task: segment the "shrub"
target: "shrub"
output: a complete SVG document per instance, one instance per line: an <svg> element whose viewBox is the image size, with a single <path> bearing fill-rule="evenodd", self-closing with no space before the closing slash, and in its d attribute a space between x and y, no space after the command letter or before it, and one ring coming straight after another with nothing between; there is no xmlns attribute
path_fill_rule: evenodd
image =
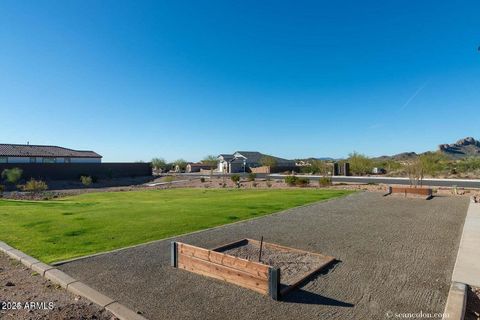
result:
<svg viewBox="0 0 480 320"><path fill-rule="evenodd" d="M92 184L92 178L89 176L81 176L80 179L81 183L85 186L88 186Z"/></svg>
<svg viewBox="0 0 480 320"><path fill-rule="evenodd" d="M235 174L230 177L232 182L236 183L238 184L240 180L240 176L236 174Z"/></svg>
<svg viewBox="0 0 480 320"><path fill-rule="evenodd" d="M201 183L204 183L205 182L205 178L203 177L201 177L200 180Z"/></svg>
<svg viewBox="0 0 480 320"><path fill-rule="evenodd" d="M44 191L48 189L48 186L44 181L40 180L36 180L32 178L32 179L27 182L23 187L23 190L29 192L40 192Z"/></svg>
<svg viewBox="0 0 480 320"><path fill-rule="evenodd" d="M252 185L253 187L257 187L257 183L255 182L253 182Z"/></svg>
<svg viewBox="0 0 480 320"><path fill-rule="evenodd" d="M5 189L4 185L0 185L0 194L4 192Z"/></svg>
<svg viewBox="0 0 480 320"><path fill-rule="evenodd" d="M256 177L256 174L254 173L249 173L248 177L248 181L255 181Z"/></svg>
<svg viewBox="0 0 480 320"><path fill-rule="evenodd" d="M166 176L164 179L164 181L170 183L174 181L176 179L172 176Z"/></svg>
<svg viewBox="0 0 480 320"><path fill-rule="evenodd" d="M13 168L9 169L4 169L1 175L3 179L4 179L10 183L12 184L16 184L20 179L23 173L23 170L19 168Z"/></svg>
<svg viewBox="0 0 480 320"><path fill-rule="evenodd" d="M285 183L286 183L290 186L294 186L296 184L297 178L297 177L293 175L290 175L285 177Z"/></svg>
<svg viewBox="0 0 480 320"><path fill-rule="evenodd" d="M354 153L349 154L349 159L346 161L350 163L350 170L352 174L357 175L363 175L371 173L371 172L373 168L374 164L372 160L366 156L357 152L352 152Z"/></svg>
<svg viewBox="0 0 480 320"><path fill-rule="evenodd" d="M295 180L295 185L301 187L308 185L310 182L311 181L307 178L301 177L297 177L296 182Z"/></svg>
<svg viewBox="0 0 480 320"><path fill-rule="evenodd" d="M319 185L320 187L324 187L332 185L332 179L329 177L321 177L319 180Z"/></svg>
<svg viewBox="0 0 480 320"><path fill-rule="evenodd" d="M270 188L272 187L272 183L271 182L267 182L266 185L269 189Z"/></svg>

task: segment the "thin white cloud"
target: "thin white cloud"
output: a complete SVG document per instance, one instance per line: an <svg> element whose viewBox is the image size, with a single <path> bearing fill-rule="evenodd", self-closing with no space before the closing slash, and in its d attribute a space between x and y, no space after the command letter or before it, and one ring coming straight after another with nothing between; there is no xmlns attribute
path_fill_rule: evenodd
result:
<svg viewBox="0 0 480 320"><path fill-rule="evenodd" d="M417 89L412 96L410 96L408 100L403 104L399 110L402 111L408 107L408 106L420 93L427 85L429 81L428 79L424 84Z"/></svg>

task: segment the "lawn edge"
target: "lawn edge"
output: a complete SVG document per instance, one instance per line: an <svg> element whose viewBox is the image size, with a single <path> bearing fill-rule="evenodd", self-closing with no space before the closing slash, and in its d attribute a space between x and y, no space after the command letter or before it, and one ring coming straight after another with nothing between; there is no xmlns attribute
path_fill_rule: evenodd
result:
<svg viewBox="0 0 480 320"><path fill-rule="evenodd" d="M281 214L285 214L292 210L311 206L315 205L319 203L327 202L345 198L365 191L349 190L343 190L349 192L348 194L337 197L324 200L321 200L299 206L297 206L258 217L254 217L221 225L176 235L164 238L153 240L146 242L133 245L110 250L87 255L73 258L65 260L53 262L50 264L53 266L58 266L72 262L85 259L130 249L148 245L156 243L161 241L170 240L180 237L196 234L202 232L213 230L224 227L256 220L265 218L269 216L277 215Z"/></svg>
<svg viewBox="0 0 480 320"><path fill-rule="evenodd" d="M63 288L68 292L74 295L81 296L101 307L101 308L106 310L121 320L149 320L125 306L90 287L84 283L77 280L62 271L44 263L10 246L4 242L0 240L0 252L11 258L20 262L31 270L40 274L43 278L47 279Z"/></svg>

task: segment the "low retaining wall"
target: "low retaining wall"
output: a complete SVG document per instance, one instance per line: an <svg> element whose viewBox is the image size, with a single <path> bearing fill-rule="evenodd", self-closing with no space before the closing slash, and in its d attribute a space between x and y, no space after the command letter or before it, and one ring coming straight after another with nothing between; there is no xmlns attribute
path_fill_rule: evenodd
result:
<svg viewBox="0 0 480 320"><path fill-rule="evenodd" d="M32 178L46 180L78 180L82 175L95 177L100 179L111 178L148 176L152 175L151 163L44 163L32 163L20 164L10 163L8 164L0 164L0 173L5 169L15 168L19 168L23 170L22 178L27 180Z"/></svg>
<svg viewBox="0 0 480 320"><path fill-rule="evenodd" d="M259 263L231 256L223 253L194 246L179 242L172 242L171 263L172 266L205 276L211 277L217 279L253 290L262 294L269 295L276 301L279 297L280 274L278 269Z"/></svg>
<svg viewBox="0 0 480 320"><path fill-rule="evenodd" d="M406 197L408 194L417 195L428 197L432 197L432 189L430 188L424 188L404 187L389 187L389 194L394 194L392 193L399 194L404 194Z"/></svg>

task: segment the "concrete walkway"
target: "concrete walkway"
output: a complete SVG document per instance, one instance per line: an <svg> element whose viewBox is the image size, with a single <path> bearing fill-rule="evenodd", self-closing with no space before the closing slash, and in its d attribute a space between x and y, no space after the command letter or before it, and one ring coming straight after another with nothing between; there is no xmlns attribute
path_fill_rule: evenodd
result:
<svg viewBox="0 0 480 320"><path fill-rule="evenodd" d="M468 203L468 198L437 197L429 201L382 196L375 193L358 193L347 197L289 210L279 214L179 237L178 241L209 248L246 237L259 239L263 234L265 241L334 256L340 261L326 274L320 275L279 302L246 289L170 267L170 240L162 241L71 262L57 267L134 310L138 310L149 319L368 319L385 319L387 314L406 312L442 313L445 305Z"/></svg>
<svg viewBox="0 0 480 320"><path fill-rule="evenodd" d="M478 287L480 287L480 204L472 202L471 200L467 213L463 230L463 233L454 270L452 277L452 281L466 284Z"/></svg>

